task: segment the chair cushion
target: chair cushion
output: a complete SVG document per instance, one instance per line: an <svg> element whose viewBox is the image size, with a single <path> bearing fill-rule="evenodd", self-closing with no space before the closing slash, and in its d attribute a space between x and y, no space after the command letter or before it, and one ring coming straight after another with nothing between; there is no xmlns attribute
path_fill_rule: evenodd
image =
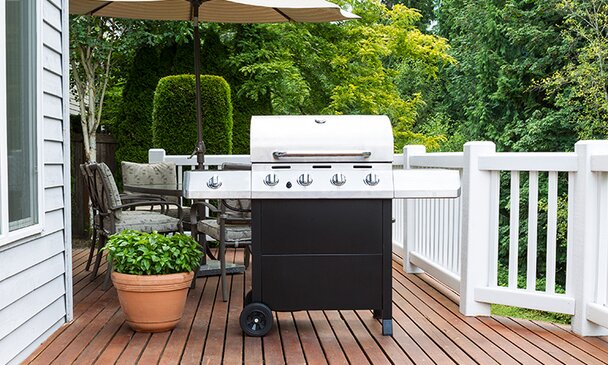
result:
<svg viewBox="0 0 608 365"><path fill-rule="evenodd" d="M225 202L224 206L225 206L227 212L234 213L237 217L246 218L251 218L251 200L247 199L225 199L224 202ZM236 208L242 210L247 210L247 212L243 212L236 210L231 209L230 207Z"/></svg>
<svg viewBox="0 0 608 365"><path fill-rule="evenodd" d="M226 225L226 236L225 238L227 243L239 245L238 244L242 242L245 243L248 241L251 241L251 227L248 225ZM197 225L198 231L206 234L219 241L220 237L220 227L218 222L214 219L206 219L208 220L199 221Z"/></svg>
<svg viewBox="0 0 608 365"><path fill-rule="evenodd" d="M165 162L148 164L123 161L121 164L123 185L129 185L172 184L177 184L176 166L175 163L171 163Z"/></svg>
<svg viewBox="0 0 608 365"><path fill-rule="evenodd" d="M103 190L102 199L105 199L110 209L112 209L122 204L119 191L118 189L112 173L108 166L103 162L98 164L98 173L101 178L103 183ZM121 210L114 211L115 219L120 219L122 213ZM98 189L101 189L102 187L96 184Z"/></svg>
<svg viewBox="0 0 608 365"><path fill-rule="evenodd" d="M163 232L167 232L178 231L178 227L179 219L152 211L140 211L136 210L134 211L123 211L120 219L116 221L116 232L120 232L126 229L131 229L149 233L154 231Z"/></svg>

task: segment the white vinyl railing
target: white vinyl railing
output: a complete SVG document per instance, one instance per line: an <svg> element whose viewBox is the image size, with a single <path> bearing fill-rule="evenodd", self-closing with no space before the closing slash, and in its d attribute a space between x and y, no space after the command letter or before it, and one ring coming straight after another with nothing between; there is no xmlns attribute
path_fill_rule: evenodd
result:
<svg viewBox="0 0 608 365"><path fill-rule="evenodd" d="M580 141L572 153L496 153L494 144L489 142L468 142L462 153L426 153L423 146L405 146L403 153L394 155L394 169L438 168L459 170L461 174L461 196L456 199L414 199L393 201L393 248L403 255L405 271L411 273L426 272L460 294L460 311L466 315L489 315L492 303L564 313L573 315L572 330L582 335L608 335L608 141ZM166 156L163 150L150 150L150 162L171 161L187 170L197 163L186 156ZM248 155L206 156L206 166L220 166L224 162L249 162ZM557 257L566 255L565 283L558 280ZM498 281L499 271L504 279ZM537 281L542 275L545 283Z"/></svg>

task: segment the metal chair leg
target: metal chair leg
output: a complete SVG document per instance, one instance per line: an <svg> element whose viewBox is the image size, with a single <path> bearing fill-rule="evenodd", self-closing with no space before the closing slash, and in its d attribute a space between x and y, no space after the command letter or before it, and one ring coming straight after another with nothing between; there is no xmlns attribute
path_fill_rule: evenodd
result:
<svg viewBox="0 0 608 365"><path fill-rule="evenodd" d="M228 299L226 270L225 253L226 249L225 236L225 223L223 219L220 219L220 237L219 254L221 281L222 295L223 301L227 301Z"/></svg>
<svg viewBox="0 0 608 365"><path fill-rule="evenodd" d="M93 227L92 240L91 246L87 262L85 269L87 271L89 271L93 256L96 248L97 234L97 230L94 228Z"/></svg>
<svg viewBox="0 0 608 365"><path fill-rule="evenodd" d="M111 279L112 265L110 261L108 261L107 270L105 274L104 282L102 286L102 288L105 292L106 291L110 288L111 284Z"/></svg>
<svg viewBox="0 0 608 365"><path fill-rule="evenodd" d="M99 241L95 263L93 270L91 273L90 280L91 281L95 280L96 277L100 266L103 253L101 249L101 248L105 246L105 242L106 240L105 235L101 235Z"/></svg>
<svg viewBox="0 0 608 365"><path fill-rule="evenodd" d="M251 247L252 246L248 245L244 247L245 252L244 253L244 263L246 270L249 266L250 262L251 251Z"/></svg>

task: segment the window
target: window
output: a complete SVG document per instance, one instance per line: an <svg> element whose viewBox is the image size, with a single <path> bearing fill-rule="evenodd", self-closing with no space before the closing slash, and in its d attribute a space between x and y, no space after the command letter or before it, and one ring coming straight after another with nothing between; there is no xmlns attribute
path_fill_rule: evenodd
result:
<svg viewBox="0 0 608 365"><path fill-rule="evenodd" d="M41 216L41 150L40 106L38 63L40 51L37 34L39 10L36 0L0 0L0 24L0 48L6 48L0 50L0 204L0 244L40 230Z"/></svg>

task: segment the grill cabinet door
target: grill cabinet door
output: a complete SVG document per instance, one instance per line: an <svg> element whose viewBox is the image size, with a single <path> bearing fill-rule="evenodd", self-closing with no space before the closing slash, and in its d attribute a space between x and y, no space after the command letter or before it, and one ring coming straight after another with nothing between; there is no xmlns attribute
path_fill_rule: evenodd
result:
<svg viewBox="0 0 608 365"><path fill-rule="evenodd" d="M254 258L253 273L254 301L262 301L274 310L341 309L374 309L382 307L384 274L385 266L384 253L391 255L390 248L390 200L356 200L352 199L330 200L273 200L253 200L253 242Z"/></svg>

